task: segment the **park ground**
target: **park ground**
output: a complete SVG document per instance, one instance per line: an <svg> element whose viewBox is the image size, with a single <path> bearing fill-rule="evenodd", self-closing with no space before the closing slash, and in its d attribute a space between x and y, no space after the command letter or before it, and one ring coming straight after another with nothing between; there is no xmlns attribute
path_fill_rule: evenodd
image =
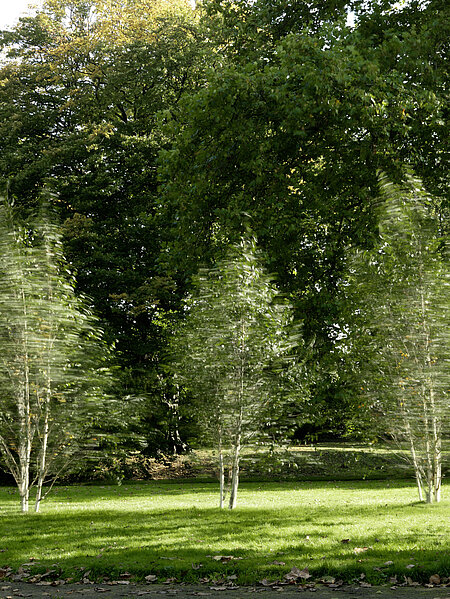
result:
<svg viewBox="0 0 450 599"><path fill-rule="evenodd" d="M128 482L121 485L69 485L56 487L43 505L41 514L18 515L18 494L13 487L0 487L0 576L6 581L14 575L13 582L49 582L56 580L101 584L110 582L199 583L219 587L256 585L272 589L279 583L333 583L339 580L357 586L386 584L390 586L428 584L431 577L438 576L443 584L449 583L450 571L450 484L444 484L443 502L429 506L418 502L413 480L384 480L375 481L319 481L243 482L240 489L238 506L234 511L218 509L217 483L192 481L164 481Z"/></svg>
<svg viewBox="0 0 450 599"><path fill-rule="evenodd" d="M354 585L344 585L336 589L332 589L322 586L318 586L304 590L300 587L289 587L278 590L255 587L239 587L238 589L216 590L201 585L156 585L148 586L132 584L122 586L70 584L62 586L37 586L36 584L14 583L0 586L0 599L26 598L31 599L64 599L72 596L72 599L98 599L102 596L108 599L138 598L161 599L172 597L183 599L202 597L213 599L253 599L256 595L263 599L279 599L280 595L285 599L297 599L301 596L311 596L317 599L410 599L450 599L450 588L399 587L393 588L386 586L362 587Z"/></svg>

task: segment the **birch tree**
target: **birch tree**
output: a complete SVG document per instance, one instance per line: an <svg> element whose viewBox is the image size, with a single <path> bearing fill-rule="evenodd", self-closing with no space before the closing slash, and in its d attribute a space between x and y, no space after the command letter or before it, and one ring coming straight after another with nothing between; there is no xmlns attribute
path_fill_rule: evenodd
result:
<svg viewBox="0 0 450 599"><path fill-rule="evenodd" d="M177 357L175 369L194 396L204 424L212 434L217 447L220 487L220 507L224 506L227 490L225 486L225 468L229 469L229 491L228 508L236 507L242 446L258 434L265 409L272 399L270 378L275 369L295 340L295 336L286 332L291 319L290 306L280 301L276 288L260 264L255 241L251 239L243 239L237 244L232 246L224 259L213 268L201 270L194 281L194 291L187 304L187 316L185 324L174 343Z"/></svg>
<svg viewBox="0 0 450 599"><path fill-rule="evenodd" d="M409 174L403 186L393 184L385 176L381 176L380 240L375 250L359 254L356 262L357 298L365 329L364 339L368 346L369 367L361 367L364 375L363 393L372 396L374 408L384 415L384 425L390 436L408 447L415 473L420 501L440 502L442 477L443 442L449 432L450 330L450 267L448 239L441 236L433 198L426 193L419 179Z"/></svg>
<svg viewBox="0 0 450 599"><path fill-rule="evenodd" d="M31 487L36 487L35 511L39 511L44 492L44 483L64 469L79 449L79 442L89 423L89 414L93 407L99 407L96 401L102 377L93 369L93 353L99 351L101 344L93 318L74 293L73 284L62 257L60 238L57 226L41 216L32 227L19 226L14 220L11 208L4 201L0 206L0 337L2 344L0 363L0 448L4 463L13 476L18 486L22 512L28 512Z"/></svg>

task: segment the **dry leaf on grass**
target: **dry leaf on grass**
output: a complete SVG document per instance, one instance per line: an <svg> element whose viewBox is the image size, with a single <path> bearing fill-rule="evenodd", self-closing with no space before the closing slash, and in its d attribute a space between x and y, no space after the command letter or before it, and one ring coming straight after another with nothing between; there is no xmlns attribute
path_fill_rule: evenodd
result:
<svg viewBox="0 0 450 599"><path fill-rule="evenodd" d="M305 580L311 577L311 576L307 567L302 570L296 567L293 567L290 572L285 575L284 574L284 579L288 581L294 581L300 578Z"/></svg>
<svg viewBox="0 0 450 599"><path fill-rule="evenodd" d="M235 557L231 555L227 556L217 555L216 556L212 556L212 559L216 561L220 561L224 563L236 559L240 559Z"/></svg>
<svg viewBox="0 0 450 599"><path fill-rule="evenodd" d="M212 590L217 591L224 591L228 589L228 587L226 586L216 586L212 587L208 587Z"/></svg>
<svg viewBox="0 0 450 599"><path fill-rule="evenodd" d="M331 576L324 576L318 581L321 583L326 585L335 583L335 578Z"/></svg>

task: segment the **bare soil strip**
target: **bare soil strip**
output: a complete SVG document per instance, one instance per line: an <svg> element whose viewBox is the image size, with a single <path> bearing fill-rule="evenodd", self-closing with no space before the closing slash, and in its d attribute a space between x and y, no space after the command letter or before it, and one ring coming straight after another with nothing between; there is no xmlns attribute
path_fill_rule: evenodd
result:
<svg viewBox="0 0 450 599"><path fill-rule="evenodd" d="M50 583L45 584L37 584L18 582L5 582L0 584L0 599L14 599L18 598L37 599L100 599L100 595L105 595L104 599L140 598L159 599L174 597L181 599L196 597L209 597L213 599L249 599L253 596L260 595L262 599L279 599L280 595L285 599L297 599L301 596L313 595L315 599L359 599L450 599L450 587L403 587L391 588L387 586L369 587L343 585L338 588L330 588L317 585L313 588L304 588L296 586L288 587L282 587L278 590L264 587L240 587L233 589L228 588L224 589L202 585L139 585L131 583L121 585L96 584L88 585L80 583L74 584L54 585Z"/></svg>

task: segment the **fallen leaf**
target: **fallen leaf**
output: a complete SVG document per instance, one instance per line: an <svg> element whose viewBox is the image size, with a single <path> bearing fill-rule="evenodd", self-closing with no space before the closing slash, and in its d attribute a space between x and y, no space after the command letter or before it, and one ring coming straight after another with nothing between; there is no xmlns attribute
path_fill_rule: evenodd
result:
<svg viewBox="0 0 450 599"><path fill-rule="evenodd" d="M285 562L281 561L275 561L277 560L270 562L269 561L269 565L279 565L283 566L286 565Z"/></svg>
<svg viewBox="0 0 450 599"><path fill-rule="evenodd" d="M335 582L335 578L330 576L325 576L321 578L319 582L323 583L324 584L334 584Z"/></svg>
<svg viewBox="0 0 450 599"><path fill-rule="evenodd" d="M392 561L387 561L385 562L384 563L385 566L393 565L394 562Z"/></svg>
<svg viewBox="0 0 450 599"><path fill-rule="evenodd" d="M167 578L164 582L163 580L163 584L171 584L175 582L176 582L177 579L174 577L171 577Z"/></svg>
<svg viewBox="0 0 450 599"><path fill-rule="evenodd" d="M224 591L228 589L228 587L226 586L214 586L212 587L208 587L212 590L217 591Z"/></svg>
<svg viewBox="0 0 450 599"><path fill-rule="evenodd" d="M410 564L406 566L407 569L411 569L415 567L415 566L414 564Z"/></svg>
<svg viewBox="0 0 450 599"><path fill-rule="evenodd" d="M153 582L154 582L159 578L155 575L152 574L145 576L145 579L148 583Z"/></svg>
<svg viewBox="0 0 450 599"><path fill-rule="evenodd" d="M342 586L343 585L343 581L341 580L337 580L336 582L328 585L329 588L338 588Z"/></svg>
<svg viewBox="0 0 450 599"><path fill-rule="evenodd" d="M202 566L203 568L203 564L199 563L200 564L193 564L195 563L191 564L191 566L193 570L197 570L201 568Z"/></svg>
<svg viewBox="0 0 450 599"><path fill-rule="evenodd" d="M350 539L343 539L342 538L341 543L346 544L348 544L350 541Z"/></svg>
<svg viewBox="0 0 450 599"><path fill-rule="evenodd" d="M212 559L218 561L227 562L232 560L235 559L234 556L227 556L215 555L217 556L213 556Z"/></svg>
<svg viewBox="0 0 450 599"><path fill-rule="evenodd" d="M368 550L368 547L355 547L353 550L353 551L355 554L359 554Z"/></svg>
<svg viewBox="0 0 450 599"><path fill-rule="evenodd" d="M283 579L290 581L296 580L299 578L303 579L307 579L311 577L311 576L307 567L302 570L296 567L293 567L290 572L285 575Z"/></svg>

